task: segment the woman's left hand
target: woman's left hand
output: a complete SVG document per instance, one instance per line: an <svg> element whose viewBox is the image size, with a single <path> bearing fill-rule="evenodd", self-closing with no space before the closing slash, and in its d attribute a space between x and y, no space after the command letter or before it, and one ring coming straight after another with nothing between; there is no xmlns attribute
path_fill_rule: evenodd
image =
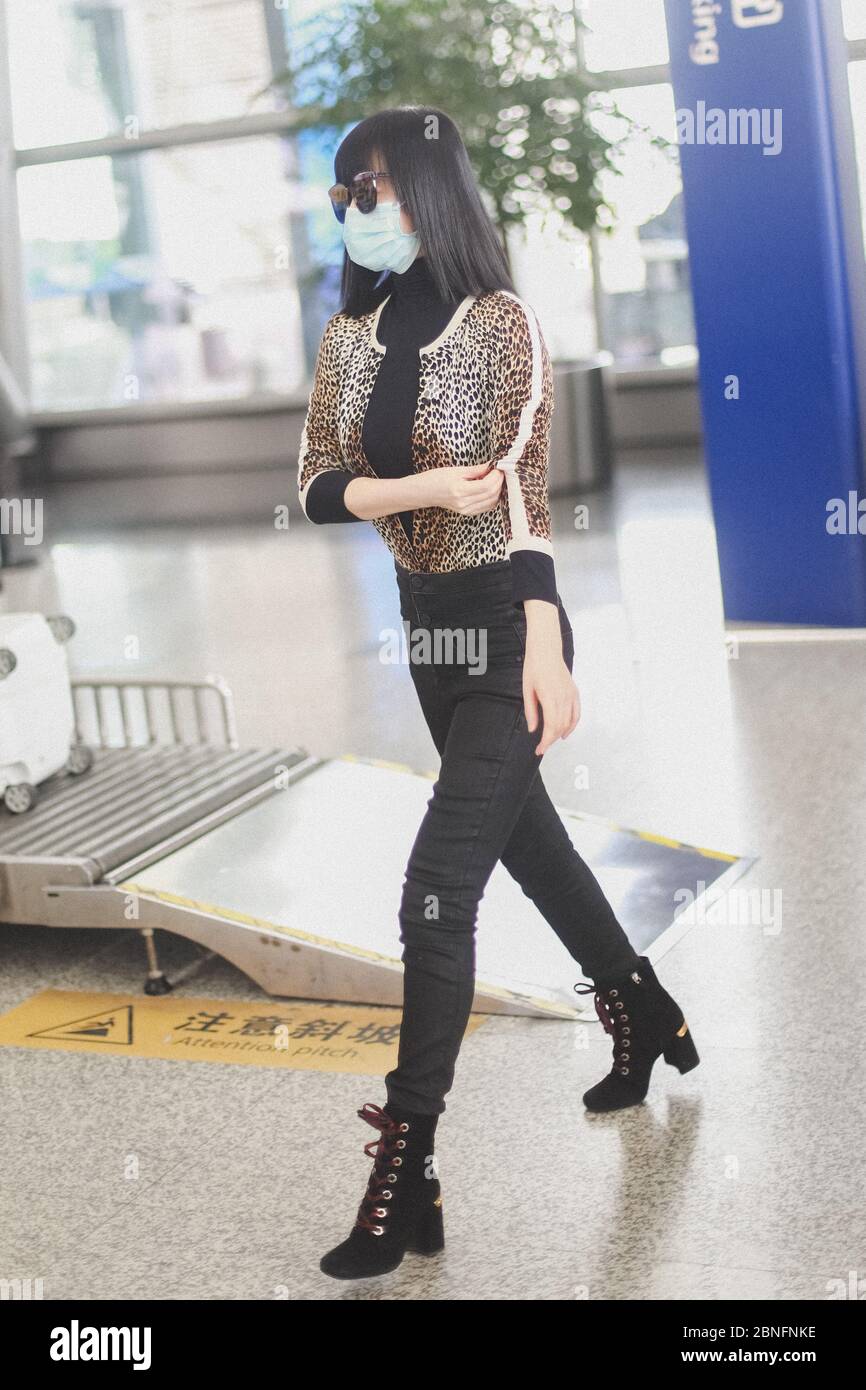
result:
<svg viewBox="0 0 866 1390"><path fill-rule="evenodd" d="M523 685L524 707L529 732L533 732L539 726L539 706L543 716L543 731L541 741L535 749L537 756L541 757L554 742L571 734L580 719L580 695L562 655L562 642L558 611L552 604L535 601L526 601L527 627L526 651L523 668Z"/></svg>

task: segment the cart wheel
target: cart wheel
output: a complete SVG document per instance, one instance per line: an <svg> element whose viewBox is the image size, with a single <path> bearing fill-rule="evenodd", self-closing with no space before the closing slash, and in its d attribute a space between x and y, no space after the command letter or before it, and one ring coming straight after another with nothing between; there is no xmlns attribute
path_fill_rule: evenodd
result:
<svg viewBox="0 0 866 1390"><path fill-rule="evenodd" d="M57 642L62 644L70 640L76 630L74 620L66 614L48 616L46 620Z"/></svg>
<svg viewBox="0 0 866 1390"><path fill-rule="evenodd" d="M173 987L165 975L161 974L153 977L149 976L144 985L144 993L148 996L162 996L172 992Z"/></svg>
<svg viewBox="0 0 866 1390"><path fill-rule="evenodd" d="M4 792L3 799L8 810L17 814L28 811L36 801L36 787L26 782L8 786Z"/></svg>
<svg viewBox="0 0 866 1390"><path fill-rule="evenodd" d="M93 763L93 752L85 743L72 743L66 765L66 770L73 775L80 775L89 770Z"/></svg>
<svg viewBox="0 0 866 1390"><path fill-rule="evenodd" d="M7 648L0 648L0 679L6 678L14 670L17 665L17 659L13 651Z"/></svg>
<svg viewBox="0 0 866 1390"><path fill-rule="evenodd" d="M154 929L150 926L141 928L141 934L145 942L148 966L148 972L144 987L144 994L150 996L161 996L170 993L173 987L159 965L154 937Z"/></svg>

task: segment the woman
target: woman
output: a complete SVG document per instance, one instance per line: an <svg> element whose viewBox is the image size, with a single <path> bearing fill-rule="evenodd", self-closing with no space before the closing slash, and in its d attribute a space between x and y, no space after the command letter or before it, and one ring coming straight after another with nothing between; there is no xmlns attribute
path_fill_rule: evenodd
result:
<svg viewBox="0 0 866 1390"><path fill-rule="evenodd" d="M400 912L404 993L397 1067L387 1075L385 1108L368 1103L357 1113L380 1132L365 1150L375 1161L354 1228L320 1263L323 1271L337 1278L360 1278L396 1269L407 1249L431 1255L444 1245L441 1193L433 1159L434 1139L474 997L476 914L488 877L500 859L593 982L597 1010L614 1043L614 1068L582 1098L593 1112L640 1104L659 1054L684 1072L699 1060L680 1009L658 982L648 959L638 956L552 805L538 771L545 750L572 732L580 716L571 628L556 588L547 489L547 461L553 393L550 358L534 312L514 291L499 239L483 206L459 132L446 114L426 106L385 110L355 126L337 150L331 201L344 232L343 307L324 327L300 450L298 488L305 515L316 524L371 520L393 554L414 686L442 764L406 869Z"/></svg>

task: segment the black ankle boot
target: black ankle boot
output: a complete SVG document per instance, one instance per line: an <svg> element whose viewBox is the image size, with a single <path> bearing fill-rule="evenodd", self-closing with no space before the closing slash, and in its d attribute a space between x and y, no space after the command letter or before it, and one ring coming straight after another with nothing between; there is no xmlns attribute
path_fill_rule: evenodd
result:
<svg viewBox="0 0 866 1390"><path fill-rule="evenodd" d="M384 1109L368 1103L356 1113L380 1132L380 1138L364 1146L364 1151L374 1161L365 1195L359 1207L355 1225L347 1239L327 1253L320 1262L321 1270L332 1277L346 1279L369 1277L390 1272L399 1266L407 1250L426 1255L433 1255L444 1248L444 1235L441 1190L431 1162L438 1114L414 1114L387 1105Z"/></svg>
<svg viewBox="0 0 866 1390"><path fill-rule="evenodd" d="M638 968L604 983L575 985L578 993L595 993L595 1007L604 1029L613 1036L614 1063L610 1073L582 1096L587 1109L594 1112L612 1111L642 1103L646 1096L653 1067L659 1056L684 1074L698 1065L699 1057L681 1009L659 982L647 957L640 957Z"/></svg>

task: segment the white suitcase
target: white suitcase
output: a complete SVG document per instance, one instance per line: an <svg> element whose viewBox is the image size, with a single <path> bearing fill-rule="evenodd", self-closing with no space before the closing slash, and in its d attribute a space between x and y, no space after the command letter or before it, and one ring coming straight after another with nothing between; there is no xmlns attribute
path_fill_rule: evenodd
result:
<svg viewBox="0 0 866 1390"><path fill-rule="evenodd" d="M36 798L36 785L63 769L75 774L86 771L92 763L92 753L86 746L75 742L75 716L65 646L75 629L72 620L66 616L49 617L35 613L0 614L0 792L8 810L17 813L29 810Z"/></svg>

